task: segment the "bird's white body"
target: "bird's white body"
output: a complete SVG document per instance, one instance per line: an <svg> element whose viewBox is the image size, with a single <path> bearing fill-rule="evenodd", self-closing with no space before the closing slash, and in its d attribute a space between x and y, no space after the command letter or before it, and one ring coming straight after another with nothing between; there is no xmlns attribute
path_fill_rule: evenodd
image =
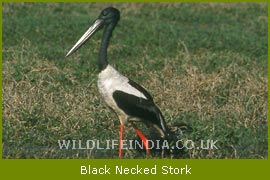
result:
<svg viewBox="0 0 270 180"><path fill-rule="evenodd" d="M136 96L147 100L143 93L139 91L128 83L129 79L121 74L115 69L112 66L108 65L105 69L100 72L98 76L98 88L101 95L107 104L116 112L119 117L121 122L125 124L128 118L128 117L124 111L119 108L113 98L113 93L118 90L124 92L128 94L134 95Z"/></svg>

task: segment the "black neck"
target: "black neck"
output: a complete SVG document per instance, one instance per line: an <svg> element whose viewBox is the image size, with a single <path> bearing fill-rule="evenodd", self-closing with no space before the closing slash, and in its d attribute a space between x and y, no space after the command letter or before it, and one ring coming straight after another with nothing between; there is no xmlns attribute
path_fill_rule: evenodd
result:
<svg viewBox="0 0 270 180"><path fill-rule="evenodd" d="M100 71L104 70L107 66L108 65L107 56L107 50L109 43L111 35L112 37L112 32L115 26L114 24L109 24L109 25L105 27L102 40L99 52L98 60L98 64L99 70Z"/></svg>

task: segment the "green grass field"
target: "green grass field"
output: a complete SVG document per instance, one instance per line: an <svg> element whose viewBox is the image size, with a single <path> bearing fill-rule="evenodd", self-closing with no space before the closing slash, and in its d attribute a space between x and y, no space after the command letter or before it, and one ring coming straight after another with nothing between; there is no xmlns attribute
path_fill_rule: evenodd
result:
<svg viewBox="0 0 270 180"><path fill-rule="evenodd" d="M153 96L156 103L162 111L169 126L174 128L182 124L188 125L191 130L179 132L179 139L190 140L197 144L206 139L217 140L217 149L200 149L194 148L185 150L179 158L267 158L267 55L267 4L239 3L225 3L221 4L211 3L148 3L144 4L132 3L29 3L3 3L2 86L3 98L2 125L3 158L117 158L118 148L101 150L96 148L86 150L78 149L59 149L58 140L98 140L103 143L107 140L113 139L117 140L119 135L119 120L100 98L97 88L97 54L102 33L98 33L84 46L69 58L65 58L65 54L97 17L102 9L108 6L117 7L121 12L121 19L113 34L108 54L109 62L121 72L146 88ZM158 155L149 157L134 150L124 150L124 157L129 158L162 158ZM136 139L134 130L127 125L125 139ZM145 126L139 125L147 135L149 130Z"/></svg>

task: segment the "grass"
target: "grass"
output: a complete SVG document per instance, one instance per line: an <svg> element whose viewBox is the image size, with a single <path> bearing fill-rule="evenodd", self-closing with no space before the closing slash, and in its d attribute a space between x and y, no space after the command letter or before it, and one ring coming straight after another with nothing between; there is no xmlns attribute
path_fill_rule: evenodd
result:
<svg viewBox="0 0 270 180"><path fill-rule="evenodd" d="M117 149L101 150L95 148L91 150L59 149L58 140L99 140L103 143L108 139L118 139L119 120L100 98L97 88L97 53L102 33L98 33L83 47L67 60L64 56L67 51L99 14L102 8L113 5L121 10L121 19L113 34L108 56L110 63L122 73L145 87L153 96L156 103L162 111L169 126L176 127L180 124L187 124L192 130L181 132L178 128L179 138L200 143L201 139L205 140L209 139L216 140L218 149L189 149L181 154L181 158L267 158L268 149L267 140L267 3L261 3L150 3L144 4L134 3L14 3L3 3L3 45L2 49L3 89L3 136L3 158L117 158ZM125 158L145 158L144 153L124 149ZM127 127L125 139L137 138L132 128ZM147 128L140 126L147 134ZM159 155L151 158L160 158Z"/></svg>

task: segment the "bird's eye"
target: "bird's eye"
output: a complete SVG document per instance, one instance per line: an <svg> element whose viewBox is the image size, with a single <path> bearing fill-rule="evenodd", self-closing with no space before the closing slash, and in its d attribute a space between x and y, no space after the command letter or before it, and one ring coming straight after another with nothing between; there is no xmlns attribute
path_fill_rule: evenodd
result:
<svg viewBox="0 0 270 180"><path fill-rule="evenodd" d="M107 11L103 11L102 15L105 16L109 15L108 14L108 12Z"/></svg>

